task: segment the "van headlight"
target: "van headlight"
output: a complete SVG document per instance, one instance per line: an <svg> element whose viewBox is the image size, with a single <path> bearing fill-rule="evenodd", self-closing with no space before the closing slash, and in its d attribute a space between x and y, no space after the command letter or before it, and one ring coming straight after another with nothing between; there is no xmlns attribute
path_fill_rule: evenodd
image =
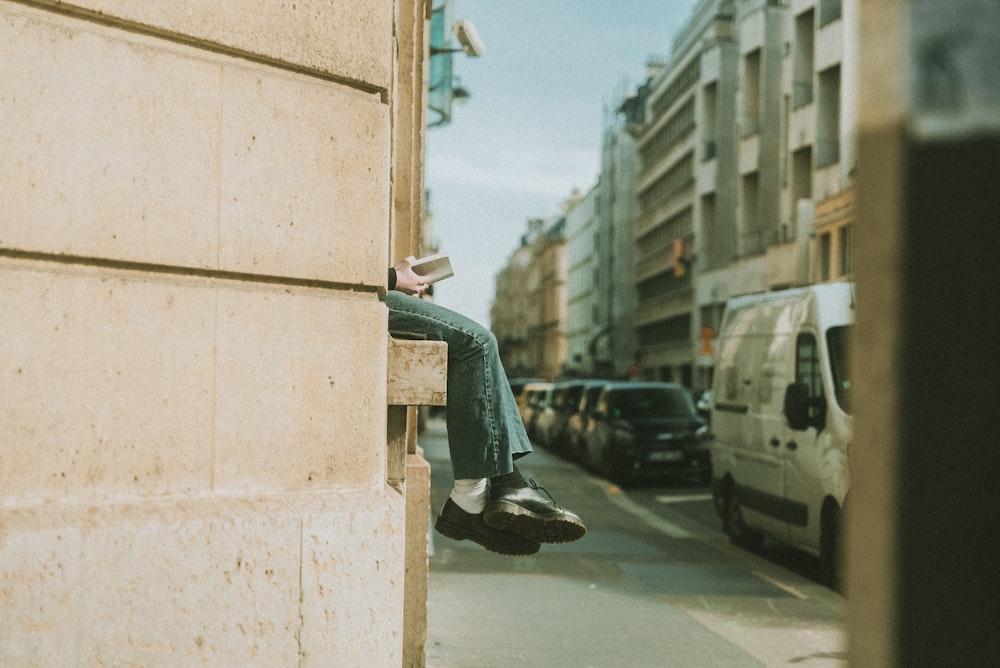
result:
<svg viewBox="0 0 1000 668"><path fill-rule="evenodd" d="M694 432L695 440L706 440L710 437L708 425L702 425Z"/></svg>

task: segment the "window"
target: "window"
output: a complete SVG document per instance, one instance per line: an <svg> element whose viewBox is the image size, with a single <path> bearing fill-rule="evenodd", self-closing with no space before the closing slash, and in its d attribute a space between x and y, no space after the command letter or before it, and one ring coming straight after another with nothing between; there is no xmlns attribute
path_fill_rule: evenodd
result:
<svg viewBox="0 0 1000 668"><path fill-rule="evenodd" d="M692 97L672 116L640 150L641 162L644 169L654 164L679 143L695 128L695 115L694 98Z"/></svg>
<svg viewBox="0 0 1000 668"><path fill-rule="evenodd" d="M848 276L853 273L854 261L854 242L853 225L846 225L839 230L840 260L840 276Z"/></svg>
<svg viewBox="0 0 1000 668"><path fill-rule="evenodd" d="M820 281L827 281L831 278L830 274L831 270L831 243L832 241L830 233L823 233L820 238Z"/></svg>
<svg viewBox="0 0 1000 668"><path fill-rule="evenodd" d="M693 229L692 225L693 217L692 209L687 207L663 223L637 239L635 249L636 265L637 271L641 274L645 274L655 269L659 264L664 255L670 255L672 251L674 240L680 238L690 242L693 238Z"/></svg>
<svg viewBox="0 0 1000 668"><path fill-rule="evenodd" d="M640 282L637 287L637 297L640 304L669 295L675 291L689 289L691 285L691 278L689 273L679 277L668 271Z"/></svg>
<svg viewBox="0 0 1000 668"><path fill-rule="evenodd" d="M825 406L819 350L815 336L811 333L802 333L797 337L796 346L795 375L795 382L805 387L808 391L809 405L808 418L810 423L816 425L822 425L825 415Z"/></svg>
<svg viewBox="0 0 1000 668"><path fill-rule="evenodd" d="M850 414L850 400L851 388L849 359L851 326L847 326L831 327L826 334L827 346L829 351L833 385L836 400L841 409Z"/></svg>
<svg viewBox="0 0 1000 668"><path fill-rule="evenodd" d="M725 260L722 250L718 246L716 242L716 206L714 193L702 196L701 203L701 230L702 238L707 241L704 245L707 267L713 267L720 266Z"/></svg>
<svg viewBox="0 0 1000 668"><path fill-rule="evenodd" d="M743 135L747 136L759 133L760 123L760 86L761 64L761 53L758 49L747 54L744 60Z"/></svg>
<svg viewBox="0 0 1000 668"><path fill-rule="evenodd" d="M820 0L819 4L820 12L820 26L822 27L833 21L841 18L842 14L842 0Z"/></svg>
<svg viewBox="0 0 1000 668"><path fill-rule="evenodd" d="M840 96L841 78L840 65L826 69L819 74L819 93L817 115L817 167L823 167L838 163L840 156Z"/></svg>
<svg viewBox="0 0 1000 668"><path fill-rule="evenodd" d="M812 200L812 148L808 146L794 152L792 158L792 188L793 204L803 199Z"/></svg>
<svg viewBox="0 0 1000 668"><path fill-rule="evenodd" d="M694 59L680 71L663 92L656 96L652 103L652 112L654 117L659 117L664 113L688 90L698 82L700 75L700 59Z"/></svg>
<svg viewBox="0 0 1000 668"><path fill-rule="evenodd" d="M763 240L760 226L759 207L759 181L757 172L753 172L744 176L742 180L742 214L745 245L743 250L744 254L751 254L763 252Z"/></svg>
<svg viewBox="0 0 1000 668"><path fill-rule="evenodd" d="M693 183L694 175L693 155L688 153L648 187L638 195L640 210L644 212L669 198Z"/></svg>
<svg viewBox="0 0 1000 668"><path fill-rule="evenodd" d="M662 344L689 344L691 340L691 316L689 313L669 318L665 320L638 328L637 335L640 346L650 346Z"/></svg>
<svg viewBox="0 0 1000 668"><path fill-rule="evenodd" d="M813 101L814 40L814 12L810 10L796 17L795 26L795 43L793 93L793 106L797 108L809 104Z"/></svg>
<svg viewBox="0 0 1000 668"><path fill-rule="evenodd" d="M712 159L716 156L717 150L716 143L717 132L716 128L717 118L717 84L713 82L704 87L703 98L703 125L702 130L703 152L702 158L707 161Z"/></svg>

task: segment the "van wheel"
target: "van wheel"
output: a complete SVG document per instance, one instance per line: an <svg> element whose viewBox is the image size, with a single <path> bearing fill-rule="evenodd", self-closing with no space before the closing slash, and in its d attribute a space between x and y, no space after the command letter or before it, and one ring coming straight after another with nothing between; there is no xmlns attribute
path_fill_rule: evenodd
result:
<svg viewBox="0 0 1000 668"><path fill-rule="evenodd" d="M840 510L832 504L825 508L822 515L821 524L819 567L819 576L822 583L835 591L839 591L841 535L841 525Z"/></svg>
<svg viewBox="0 0 1000 668"><path fill-rule="evenodd" d="M727 500L725 513L723 517L723 529L732 544L753 551L759 550L763 543L763 536L758 532L752 530L747 527L742 515L741 505L735 494L731 493Z"/></svg>

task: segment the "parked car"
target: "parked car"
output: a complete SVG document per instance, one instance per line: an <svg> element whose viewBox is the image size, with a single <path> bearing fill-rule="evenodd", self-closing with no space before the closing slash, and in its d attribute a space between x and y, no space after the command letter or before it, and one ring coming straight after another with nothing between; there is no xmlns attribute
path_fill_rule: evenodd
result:
<svg viewBox="0 0 1000 668"><path fill-rule="evenodd" d="M546 447L550 446L552 430L557 416L556 409L557 404L564 390L559 383L551 384L550 390L539 395L532 417L532 422L529 434L536 444Z"/></svg>
<svg viewBox="0 0 1000 668"><path fill-rule="evenodd" d="M690 391L681 384L656 382L618 382L605 385L600 394L586 437L588 465L612 480L624 483L640 477L694 477L706 483L711 478L710 437L706 421L697 414Z"/></svg>
<svg viewBox="0 0 1000 668"><path fill-rule="evenodd" d="M509 384L511 388L512 392L520 407L522 400L524 388L529 384L534 383L543 382L544 379L536 378L521 378L517 377L509 379Z"/></svg>
<svg viewBox="0 0 1000 668"><path fill-rule="evenodd" d="M543 443L550 449L563 453L569 453L569 418L574 414L579 403L582 392L586 384L586 380L578 380L574 379L558 382L554 390L552 412L548 422L546 437Z"/></svg>
<svg viewBox="0 0 1000 668"><path fill-rule="evenodd" d="M585 382L579 399L568 420L567 431L567 457L585 465L587 462L585 437L593 415L596 411L597 400L602 390L609 381L601 380L590 380Z"/></svg>
<svg viewBox="0 0 1000 668"><path fill-rule="evenodd" d="M544 410L544 406L548 401L548 397L551 392L553 383L547 382L539 382L535 383L530 383L525 386L522 395L522 401L519 410L526 431L529 437L534 438L534 427L539 411Z"/></svg>

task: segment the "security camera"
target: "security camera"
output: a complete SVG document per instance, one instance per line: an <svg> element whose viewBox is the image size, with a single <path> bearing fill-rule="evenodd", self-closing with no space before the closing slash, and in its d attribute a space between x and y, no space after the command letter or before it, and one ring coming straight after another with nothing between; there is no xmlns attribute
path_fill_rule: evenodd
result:
<svg viewBox="0 0 1000 668"><path fill-rule="evenodd" d="M473 24L467 20L461 20L455 22L453 26L453 32L466 55L470 57L478 57L484 53L485 48Z"/></svg>

